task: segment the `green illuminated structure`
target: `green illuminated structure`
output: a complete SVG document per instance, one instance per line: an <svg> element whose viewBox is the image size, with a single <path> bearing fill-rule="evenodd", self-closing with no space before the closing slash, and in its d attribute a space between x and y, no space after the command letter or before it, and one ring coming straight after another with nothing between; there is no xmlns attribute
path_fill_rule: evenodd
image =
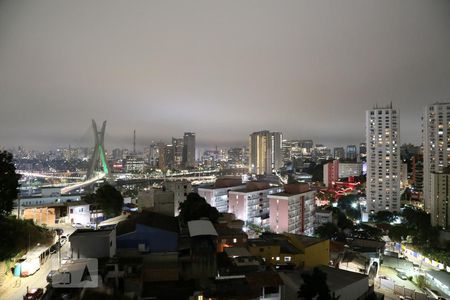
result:
<svg viewBox="0 0 450 300"><path fill-rule="evenodd" d="M102 126L100 131L97 130L97 125L95 121L96 120L92 120L92 124L95 138L95 142L94 151L92 156L90 162L87 174L87 179L94 177L94 171L101 161L102 168L104 173L108 176L109 172L108 167L104 150L104 137L106 125L106 121L103 122Z"/></svg>

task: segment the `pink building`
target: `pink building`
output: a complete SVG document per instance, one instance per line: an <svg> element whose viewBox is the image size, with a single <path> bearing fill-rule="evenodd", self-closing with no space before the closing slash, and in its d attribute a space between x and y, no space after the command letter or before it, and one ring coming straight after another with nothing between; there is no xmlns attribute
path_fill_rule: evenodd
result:
<svg viewBox="0 0 450 300"><path fill-rule="evenodd" d="M289 233L311 235L314 233L314 207L315 191L310 189L308 183L296 183L294 184L288 184L284 186L284 192L273 194L268 196L269 201L270 223L270 230L276 233Z"/></svg>
<svg viewBox="0 0 450 300"><path fill-rule="evenodd" d="M331 187L335 184L334 183L338 181L339 177L339 160L334 160L332 161L327 163L323 165L323 181L326 187Z"/></svg>
<svg viewBox="0 0 450 300"><path fill-rule="evenodd" d="M269 225L269 206L268 195L278 193L284 189L280 186L270 186L270 184L266 182L247 182L246 187L242 189L231 191L229 191L229 201L228 212L235 214L236 218L245 221L247 225L248 223L255 224L260 226Z"/></svg>
<svg viewBox="0 0 450 300"><path fill-rule="evenodd" d="M244 189L246 186L240 178L220 178L211 186L198 188L198 194L206 199L207 203L214 207L216 207L219 212L228 212L228 200L229 196L228 193L233 190Z"/></svg>

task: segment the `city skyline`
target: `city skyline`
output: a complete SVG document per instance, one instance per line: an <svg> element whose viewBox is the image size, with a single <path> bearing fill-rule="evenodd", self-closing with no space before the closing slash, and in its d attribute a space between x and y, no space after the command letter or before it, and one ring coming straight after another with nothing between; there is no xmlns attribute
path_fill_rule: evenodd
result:
<svg viewBox="0 0 450 300"><path fill-rule="evenodd" d="M112 2L56 4L51 1L30 2L2 1L0 7L0 96L2 107L0 114L0 141L6 148L18 145L37 147L76 145L90 119L108 120L106 145L131 145L133 129L137 131L139 146L146 145L152 140L169 139L185 131L196 132L199 145L245 145L249 133L266 129L283 133L287 139L309 138L326 145L358 144L364 140L364 112L377 104L385 105L391 102L400 112L402 143L420 144L421 112L426 105L450 100L450 58L450 3L446 1L410 1L406 4L378 1L367 3L348 1L329 3L288 1L281 5L274 2L242 3L238 6L228 2L212 3L206 1L184 6L165 2L139 2L131 8Z"/></svg>

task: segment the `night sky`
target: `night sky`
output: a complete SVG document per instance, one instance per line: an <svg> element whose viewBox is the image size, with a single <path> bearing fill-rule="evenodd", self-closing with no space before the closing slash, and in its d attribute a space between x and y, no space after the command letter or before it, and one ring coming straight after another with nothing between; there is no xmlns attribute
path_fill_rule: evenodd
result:
<svg viewBox="0 0 450 300"><path fill-rule="evenodd" d="M450 101L450 1L405 0L303 1L209 1L22 1L12 0L0 2L0 145L7 147L22 145L32 148L47 148L77 144L88 129L91 118L108 121L106 145L131 145L133 128L137 133L139 146L161 139L168 141L173 136L182 136L184 131L195 131L200 145L216 146L246 144L249 133L264 129L283 132L287 139L308 138L331 146L364 142L365 109L391 102L400 111L401 142L420 143L421 113L425 105L438 101Z"/></svg>

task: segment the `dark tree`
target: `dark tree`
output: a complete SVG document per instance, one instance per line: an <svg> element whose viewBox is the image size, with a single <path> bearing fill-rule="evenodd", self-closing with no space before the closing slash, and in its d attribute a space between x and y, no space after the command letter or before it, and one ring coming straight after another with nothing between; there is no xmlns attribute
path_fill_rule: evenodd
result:
<svg viewBox="0 0 450 300"><path fill-rule="evenodd" d="M396 216L395 214L389 211L378 211L373 217L374 221L378 223L389 223L394 221Z"/></svg>
<svg viewBox="0 0 450 300"><path fill-rule="evenodd" d="M11 212L13 208L13 202L18 196L19 180L21 175L16 173L16 170L13 161L13 157L11 153L5 151L1 151L0 154L0 216L8 216Z"/></svg>
<svg viewBox="0 0 450 300"><path fill-rule="evenodd" d="M336 237L336 236L339 232L339 228L335 225L332 223L327 223L317 228L316 233L322 238L326 238L331 239Z"/></svg>
<svg viewBox="0 0 450 300"><path fill-rule="evenodd" d="M206 202L205 198L200 196L196 193L190 193L185 201L180 204L180 212L179 216L186 224L188 221L201 219L202 218L208 218L211 222L216 223L218 218L220 214L215 207L213 207Z"/></svg>
<svg viewBox="0 0 450 300"><path fill-rule="evenodd" d="M319 300L336 300L340 298L333 295L332 296L326 281L327 275L318 268L314 268L312 272L306 272L301 275L303 282L298 292L298 298L308 300L316 299Z"/></svg>
<svg viewBox="0 0 450 300"><path fill-rule="evenodd" d="M396 225L398 226L392 226L390 227L388 235L391 240L397 242L402 242L402 240L406 239L406 238L409 234L410 230L405 226L401 225Z"/></svg>
<svg viewBox="0 0 450 300"><path fill-rule="evenodd" d="M105 184L97 189L95 193L88 194L83 197L83 199L86 203L94 205L103 210L104 215L109 217L113 217L121 214L124 200L122 194L112 186L109 184Z"/></svg>

